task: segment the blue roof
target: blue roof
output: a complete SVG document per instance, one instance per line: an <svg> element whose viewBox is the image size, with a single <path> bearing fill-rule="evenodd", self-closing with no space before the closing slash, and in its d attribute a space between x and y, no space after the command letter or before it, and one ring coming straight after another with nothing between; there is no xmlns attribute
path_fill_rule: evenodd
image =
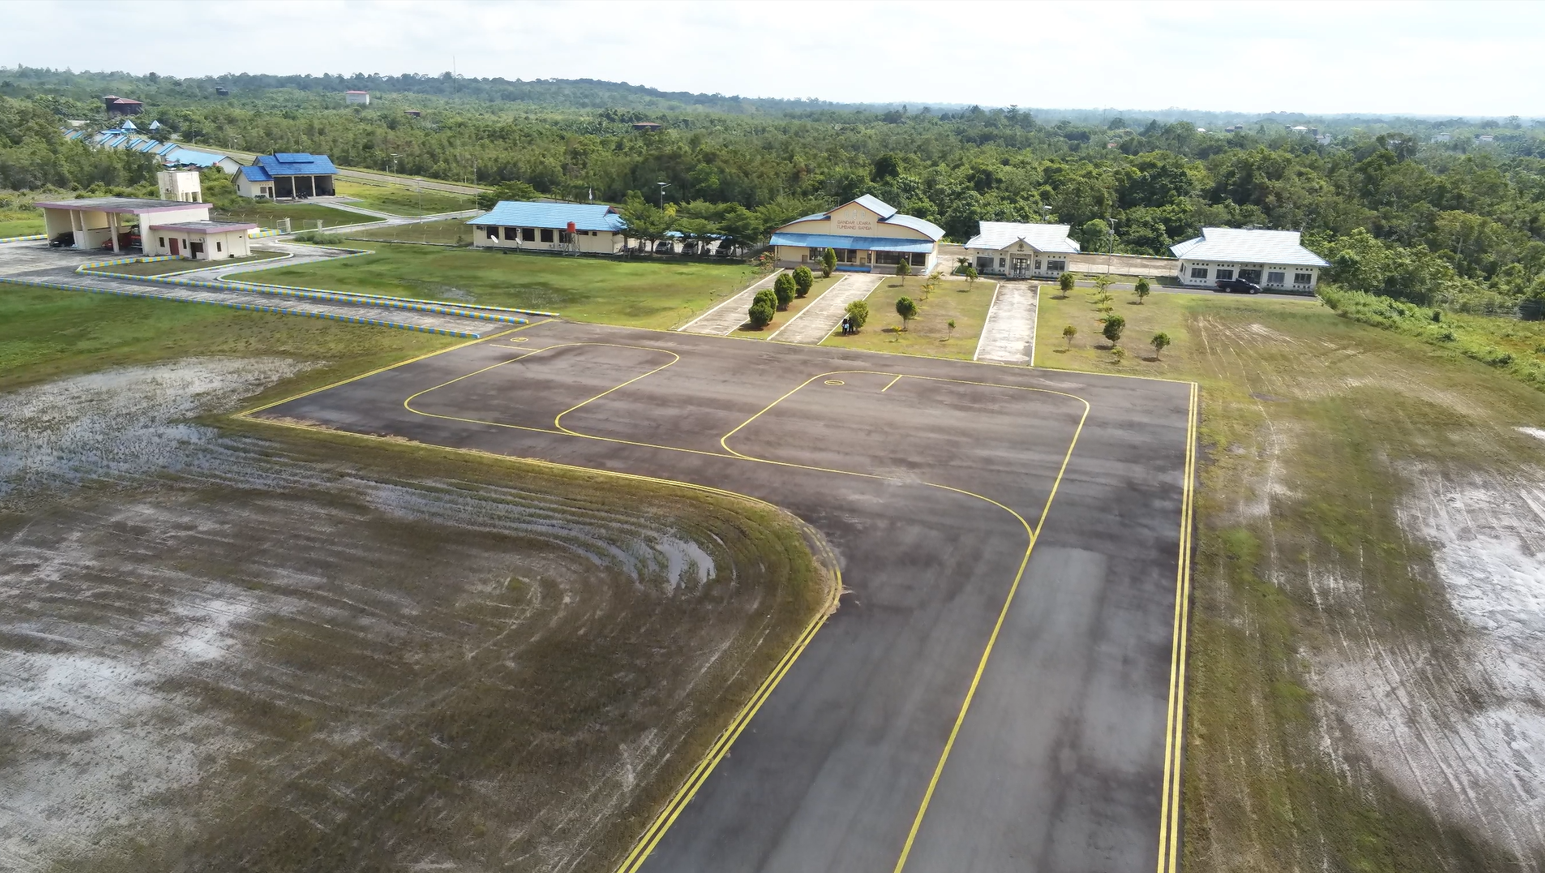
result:
<svg viewBox="0 0 1545 873"><path fill-rule="evenodd" d="M934 242L929 240L914 240L880 237L862 237L805 233L780 232L772 234L770 245L780 246L866 250L877 251L928 253L934 250Z"/></svg>
<svg viewBox="0 0 1545 873"><path fill-rule="evenodd" d="M468 225L481 225L565 229L569 222L573 222L578 230L623 232L627 225L614 207L603 204L557 203L545 202L500 201L490 212L467 221Z"/></svg>
<svg viewBox="0 0 1545 873"><path fill-rule="evenodd" d="M337 174L337 169L327 155L314 155L307 153L277 153L273 155L261 155L256 157L256 163L273 176L324 175Z"/></svg>
<svg viewBox="0 0 1545 873"><path fill-rule="evenodd" d="M261 166L242 166L239 171L248 181L263 182L273 181L273 177Z"/></svg>

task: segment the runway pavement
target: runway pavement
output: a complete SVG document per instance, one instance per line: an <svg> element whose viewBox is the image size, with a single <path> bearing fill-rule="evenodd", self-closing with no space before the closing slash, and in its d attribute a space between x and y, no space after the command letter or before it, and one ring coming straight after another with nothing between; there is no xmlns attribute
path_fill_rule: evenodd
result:
<svg viewBox="0 0 1545 873"><path fill-rule="evenodd" d="M710 760L651 825L620 869L669 873L735 871L1154 871L1174 847L1165 841L1176 823L1175 701L1194 408L1192 385L548 321L275 405L257 416L695 483L746 494L785 507L818 529L838 557L845 589L838 607L721 756Z"/></svg>

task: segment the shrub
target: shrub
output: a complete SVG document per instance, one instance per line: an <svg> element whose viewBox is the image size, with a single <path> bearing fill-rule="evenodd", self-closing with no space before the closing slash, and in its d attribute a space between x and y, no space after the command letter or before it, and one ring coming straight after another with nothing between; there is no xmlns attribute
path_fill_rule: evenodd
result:
<svg viewBox="0 0 1545 873"><path fill-rule="evenodd" d="M1138 299L1140 304L1144 302L1144 300L1151 292L1151 286L1147 279L1140 277L1134 285L1134 292Z"/></svg>
<svg viewBox="0 0 1545 873"><path fill-rule="evenodd" d="M1125 326L1125 321L1123 317L1119 315L1109 315L1106 320L1102 332L1103 336L1111 342L1113 346L1118 344Z"/></svg>
<svg viewBox="0 0 1545 873"><path fill-rule="evenodd" d="M759 302L766 302L769 307L776 309L777 301L775 293L770 289L764 288L757 292L753 299L753 305Z"/></svg>
<svg viewBox="0 0 1545 873"><path fill-rule="evenodd" d="M1077 327L1071 324L1064 326L1062 333L1067 343L1068 348L1070 349L1072 342L1078 331Z"/></svg>
<svg viewBox="0 0 1545 873"><path fill-rule="evenodd" d="M806 296L810 291L813 285L813 275L810 269L804 265L796 268L793 274L796 296L802 298Z"/></svg>
<svg viewBox="0 0 1545 873"><path fill-rule="evenodd" d="M1059 276L1058 283L1060 289L1064 297L1074 289L1076 281L1075 275L1069 272L1064 272Z"/></svg>
<svg viewBox="0 0 1545 873"><path fill-rule="evenodd" d="M774 282L773 291L777 310L785 310L791 302L795 299L797 288L794 278L788 273L781 273Z"/></svg>
<svg viewBox="0 0 1545 873"><path fill-rule="evenodd" d="M329 234L313 230L295 234L292 238L294 241L319 245L336 245L344 242L344 237L337 234Z"/></svg>
<svg viewBox="0 0 1545 873"><path fill-rule="evenodd" d="M830 277L835 268L837 262L837 258L834 249L828 247L822 255L821 264L823 278Z"/></svg>
<svg viewBox="0 0 1545 873"><path fill-rule="evenodd" d="M896 303L896 311L903 321L903 330L907 330L907 325L909 321L917 316L918 310L916 303L908 297L904 296L899 298Z"/></svg>
<svg viewBox="0 0 1545 873"><path fill-rule="evenodd" d="M774 307L768 303L765 299L758 297L753 303L748 312L748 318L753 327L760 330L773 321L774 313Z"/></svg>
<svg viewBox="0 0 1545 873"><path fill-rule="evenodd" d="M1171 345L1171 339L1167 333L1159 332L1152 337L1151 342L1155 350L1155 358L1159 357L1163 349Z"/></svg>
<svg viewBox="0 0 1545 873"><path fill-rule="evenodd" d="M845 314L849 317L850 321L855 329L862 328L866 322L869 315L869 308L866 301L862 300L858 300L848 303L845 310Z"/></svg>

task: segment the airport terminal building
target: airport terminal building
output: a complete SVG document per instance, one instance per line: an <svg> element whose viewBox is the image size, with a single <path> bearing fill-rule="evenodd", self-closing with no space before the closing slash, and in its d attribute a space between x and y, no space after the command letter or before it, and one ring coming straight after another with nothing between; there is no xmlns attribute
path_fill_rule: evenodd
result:
<svg viewBox="0 0 1545 873"><path fill-rule="evenodd" d="M893 207L870 195L865 195L827 212L802 217L775 230L769 243L780 267L818 266L827 247L836 253L838 271L893 272L904 258L914 274L927 274L937 266L938 242L945 234L941 228L923 219L901 214Z"/></svg>

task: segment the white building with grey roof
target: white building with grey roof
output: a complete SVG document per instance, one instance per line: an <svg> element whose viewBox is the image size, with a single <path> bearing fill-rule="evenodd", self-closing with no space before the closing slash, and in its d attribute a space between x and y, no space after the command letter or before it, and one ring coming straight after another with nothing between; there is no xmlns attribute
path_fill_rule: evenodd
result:
<svg viewBox="0 0 1545 873"><path fill-rule="evenodd" d="M1067 270L1067 256L1080 253L1080 245L1068 236L1070 225L980 221L978 234L965 243L967 256L979 274L1015 278L1055 278Z"/></svg>
<svg viewBox="0 0 1545 873"><path fill-rule="evenodd" d="M1303 246L1298 231L1221 228L1203 228L1202 236L1173 245L1170 250L1179 261L1178 279L1185 287L1214 286L1218 282L1237 278L1259 285L1261 289L1302 293L1314 293L1321 270L1330 266L1326 260Z"/></svg>

